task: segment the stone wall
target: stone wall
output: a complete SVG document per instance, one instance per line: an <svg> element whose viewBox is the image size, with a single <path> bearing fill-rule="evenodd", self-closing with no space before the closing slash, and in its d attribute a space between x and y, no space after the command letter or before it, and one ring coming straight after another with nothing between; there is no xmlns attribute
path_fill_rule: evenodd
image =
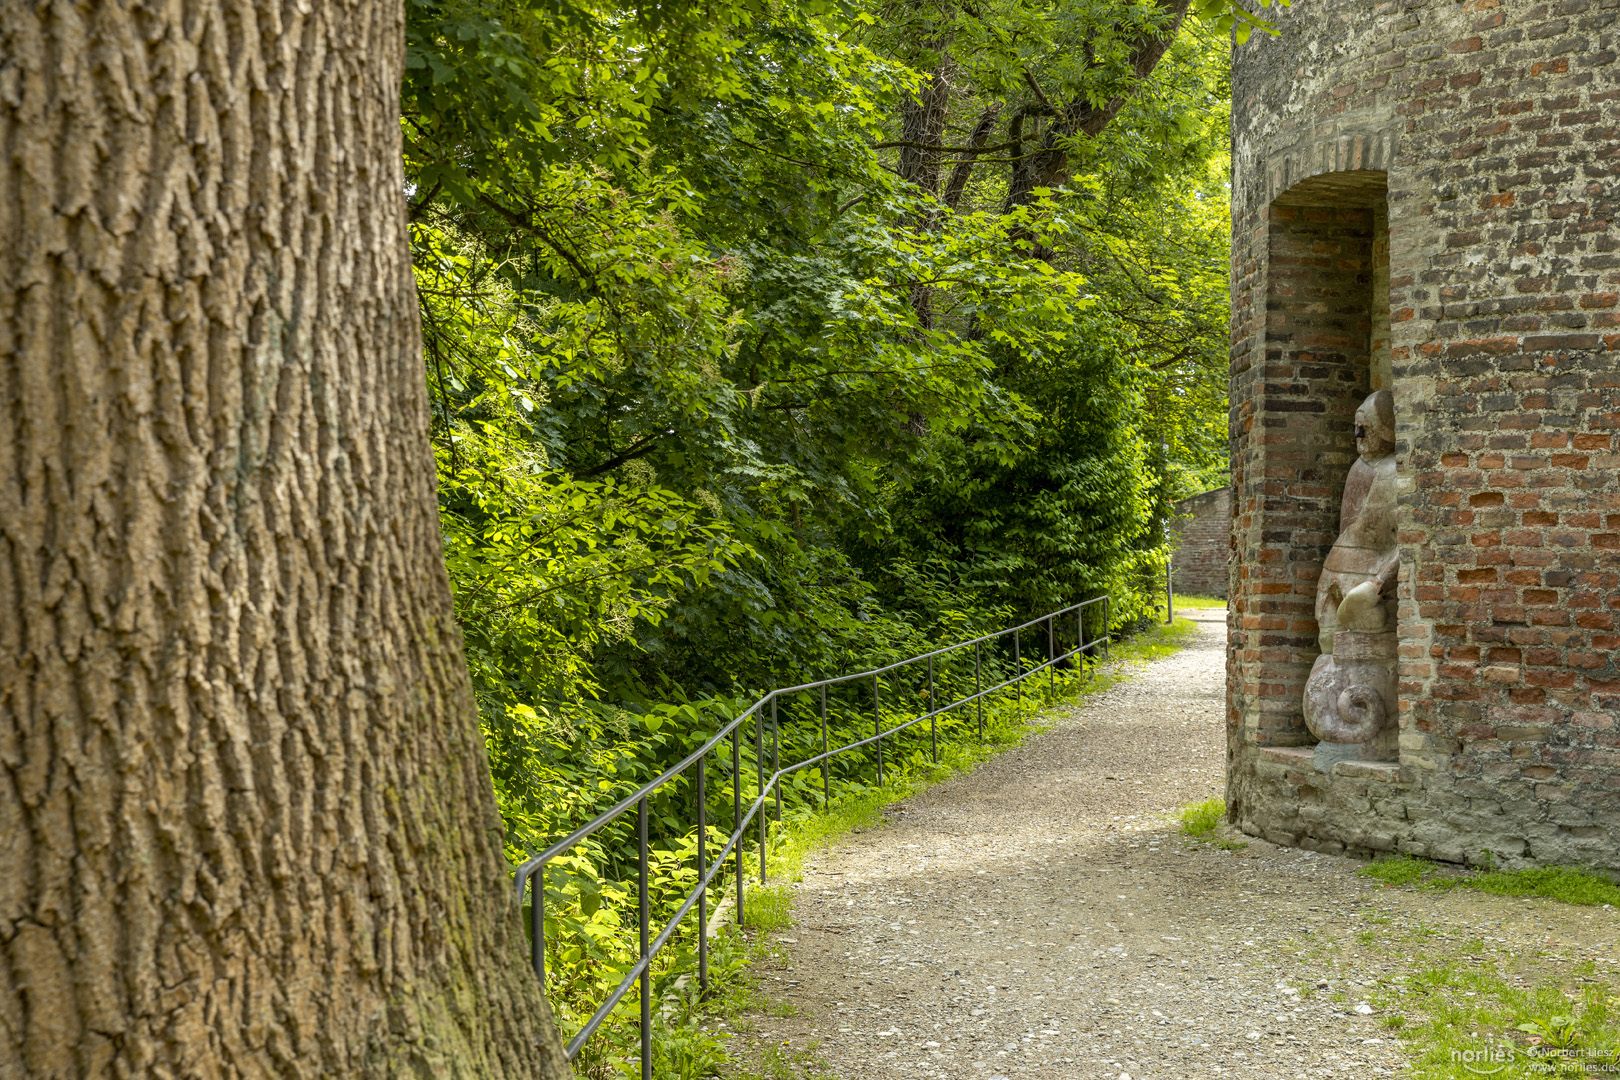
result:
<svg viewBox="0 0 1620 1080"><path fill-rule="evenodd" d="M1232 521L1228 800L1234 822L1276 841L1330 850L1403 851L1445 859L1620 865L1620 318L1620 0L1310 0L1278 13L1279 39L1256 35L1235 51L1233 124ZM1299 691L1317 653L1313 601L1321 561L1335 534L1340 485L1352 459L1348 417L1366 391L1386 383L1395 395L1400 485L1400 762L1340 762L1326 775L1312 768Z"/></svg>
<svg viewBox="0 0 1620 1080"><path fill-rule="evenodd" d="M1230 489L1223 487L1175 502L1171 525L1175 535L1173 561L1173 585L1175 593L1226 598L1229 586L1230 520Z"/></svg>

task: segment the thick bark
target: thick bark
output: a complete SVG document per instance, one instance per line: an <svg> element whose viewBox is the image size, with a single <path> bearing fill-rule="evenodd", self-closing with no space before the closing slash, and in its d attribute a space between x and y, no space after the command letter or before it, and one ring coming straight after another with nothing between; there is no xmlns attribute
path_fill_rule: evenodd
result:
<svg viewBox="0 0 1620 1080"><path fill-rule="evenodd" d="M408 269L397 103L404 15L396 2L197 0L170 4L65 2L0 5L0 660L0 1076L15 1077L563 1076L568 1072L525 948L501 853L501 832L441 558L415 302Z"/></svg>
<svg viewBox="0 0 1620 1080"><path fill-rule="evenodd" d="M1018 146L1013 156L1020 159L1012 174L1005 202L1006 210L1033 201L1035 189L1058 187L1069 177L1069 144L1077 137L1093 137L1101 132L1125 104L1127 95L1118 95L1099 106L1079 94L1066 105L1048 126L1037 147L1028 151ZM1167 51L1186 16L1191 0L1157 0L1163 29L1137 41L1132 51L1130 64L1135 80L1145 79Z"/></svg>
<svg viewBox="0 0 1620 1080"><path fill-rule="evenodd" d="M917 186L921 193L937 198L940 193L943 157L940 151L932 148L941 145L949 110L954 63L943 51L945 40L930 42L930 47L940 50L941 59L920 91L917 101L903 101L901 113L902 146L899 151L898 172L902 179ZM923 329L932 328L933 320L931 288L914 282L909 289L909 298ZM926 228L937 227L937 215L929 214L919 223Z"/></svg>
<svg viewBox="0 0 1620 1080"><path fill-rule="evenodd" d="M901 109L901 137L904 142L899 152L898 173L902 179L917 186L921 191L931 196L939 196L943 157L941 150L933 149L941 144L949 109L955 63L942 51L946 44L943 40L930 43L930 47L941 51L941 59L919 92L917 100L904 100Z"/></svg>

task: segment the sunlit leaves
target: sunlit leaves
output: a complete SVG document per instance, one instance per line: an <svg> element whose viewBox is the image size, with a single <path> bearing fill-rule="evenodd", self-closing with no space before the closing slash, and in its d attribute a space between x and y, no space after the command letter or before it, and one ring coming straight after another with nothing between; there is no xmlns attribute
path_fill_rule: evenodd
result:
<svg viewBox="0 0 1620 1080"><path fill-rule="evenodd" d="M1246 42L1254 30L1258 29L1275 37L1279 32L1276 27L1256 12L1253 5L1245 0L1194 0L1192 10L1198 18L1210 22L1220 34L1234 32L1237 43L1242 44ZM1259 8L1270 8L1273 0L1258 0ZM1293 0L1277 0L1277 7L1290 7Z"/></svg>

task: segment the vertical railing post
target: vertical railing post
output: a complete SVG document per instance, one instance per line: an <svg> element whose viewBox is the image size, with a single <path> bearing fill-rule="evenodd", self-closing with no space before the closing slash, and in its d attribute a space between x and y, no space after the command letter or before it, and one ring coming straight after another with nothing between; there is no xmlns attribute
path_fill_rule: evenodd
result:
<svg viewBox="0 0 1620 1080"><path fill-rule="evenodd" d="M927 700L928 708L931 714L935 714L934 662L934 658L930 655L928 663L928 696ZM937 766L938 762L937 731L937 715L930 715L931 729L932 763Z"/></svg>
<svg viewBox="0 0 1620 1080"><path fill-rule="evenodd" d="M1086 674L1087 644L1084 634L1084 606L1078 606L1076 612L1077 652L1080 658L1080 663L1082 670L1082 675Z"/></svg>
<svg viewBox="0 0 1620 1080"><path fill-rule="evenodd" d="M773 739L772 746L772 759L771 770L773 774L773 788L775 795L775 819L779 824L781 820L782 802L780 783L776 776L779 771L779 727L778 700L773 696L772 703L772 715L771 719Z"/></svg>
<svg viewBox="0 0 1620 1080"><path fill-rule="evenodd" d="M1104 631L1105 659L1111 659L1111 598L1105 594L1104 601Z"/></svg>
<svg viewBox="0 0 1620 1080"><path fill-rule="evenodd" d="M879 677L874 673L873 680L874 710L874 731L876 736L877 758L879 786L882 787L884 783L883 754L880 701Z"/></svg>
<svg viewBox="0 0 1620 1080"><path fill-rule="evenodd" d="M698 834L697 852L699 892L697 909L699 929L699 981L701 994L706 996L709 988L707 929L707 830L706 807L706 758L700 757L696 765L696 787Z"/></svg>
<svg viewBox="0 0 1620 1080"><path fill-rule="evenodd" d="M647 961L649 940L648 845L648 822L647 799L645 795L638 802L638 838L639 860L638 884L639 922L639 956L643 964L640 979L640 1003L641 1025L640 1040L642 1080L652 1080L651 1015L651 982L650 965Z"/></svg>
<svg viewBox="0 0 1620 1080"><path fill-rule="evenodd" d="M1021 660L1021 628L1015 628L1014 634L1015 672L1015 695L1017 700L1021 705L1022 699L1022 682L1023 674Z"/></svg>
<svg viewBox="0 0 1620 1080"><path fill-rule="evenodd" d="M820 689L821 750L823 755L822 766L824 785L824 808L830 804L830 759L825 756L828 750L827 707L827 688L824 683Z"/></svg>
<svg viewBox="0 0 1620 1080"><path fill-rule="evenodd" d="M1050 613L1047 617L1048 645L1049 694L1055 690L1055 664L1056 658L1054 617Z"/></svg>
<svg viewBox="0 0 1620 1080"><path fill-rule="evenodd" d="M531 961L544 993L546 979L544 923L544 886L543 882L545 866L541 865L536 868L529 881L531 893Z"/></svg>
<svg viewBox="0 0 1620 1080"><path fill-rule="evenodd" d="M744 905L745 875L743 865L743 845L742 840L743 820L741 812L740 767L740 723L732 730L732 752L734 811L734 828L733 832L737 839L734 854L737 897L737 927L744 928Z"/></svg>
<svg viewBox="0 0 1620 1080"><path fill-rule="evenodd" d="M1167 625L1172 624L1174 619L1173 608L1173 552L1167 555L1166 571L1167 575L1166 586L1167 608Z"/></svg>
<svg viewBox="0 0 1620 1080"><path fill-rule="evenodd" d="M981 745L984 741L983 700L982 695L982 647L981 643L975 643L975 700L977 707L977 717L978 735Z"/></svg>
<svg viewBox="0 0 1620 1080"><path fill-rule="evenodd" d="M764 718L763 709L757 709L755 713L756 717L756 759L757 797L759 804L759 846L760 881L763 886L767 879L767 830L769 814L765 802L763 739ZM771 702L775 704L774 695Z"/></svg>

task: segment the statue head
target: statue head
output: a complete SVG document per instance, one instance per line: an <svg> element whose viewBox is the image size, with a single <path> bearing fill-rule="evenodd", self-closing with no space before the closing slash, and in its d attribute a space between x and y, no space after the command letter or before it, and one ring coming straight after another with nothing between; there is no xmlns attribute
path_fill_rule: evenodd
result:
<svg viewBox="0 0 1620 1080"><path fill-rule="evenodd" d="M1358 454L1364 458L1373 459L1384 457L1395 450L1393 395L1389 390L1379 390L1368 396L1355 412L1355 443Z"/></svg>

